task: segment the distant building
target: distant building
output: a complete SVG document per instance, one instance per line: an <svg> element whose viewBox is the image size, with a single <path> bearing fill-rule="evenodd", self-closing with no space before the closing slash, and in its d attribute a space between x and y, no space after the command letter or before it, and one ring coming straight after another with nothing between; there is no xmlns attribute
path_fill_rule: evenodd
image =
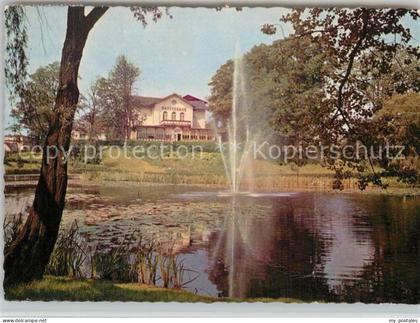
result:
<svg viewBox="0 0 420 323"><path fill-rule="evenodd" d="M11 135L5 135L4 140L4 148L5 152L15 152L29 150L35 145L37 144L37 139L32 137L19 134L15 134Z"/></svg>
<svg viewBox="0 0 420 323"><path fill-rule="evenodd" d="M206 112L208 109L208 103L204 100L198 98L191 95L181 96L175 93L162 98L138 96L133 96L134 105L137 118L133 123L130 139L135 140L158 141L215 141L215 136L214 130L206 127ZM88 139L82 130L75 130L73 133L73 139ZM106 134L101 134L100 139L105 140Z"/></svg>
<svg viewBox="0 0 420 323"><path fill-rule="evenodd" d="M87 140L92 138L89 138L88 130L87 128L83 128L84 125L74 125L74 127L72 133L72 139L77 140ZM104 141L108 139L105 131L98 133L96 137L94 138L95 140Z"/></svg>

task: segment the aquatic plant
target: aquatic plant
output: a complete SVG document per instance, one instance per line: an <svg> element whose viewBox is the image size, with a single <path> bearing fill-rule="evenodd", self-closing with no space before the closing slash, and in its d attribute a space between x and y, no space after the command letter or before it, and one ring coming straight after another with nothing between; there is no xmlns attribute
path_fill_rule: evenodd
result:
<svg viewBox="0 0 420 323"><path fill-rule="evenodd" d="M125 282L130 281L130 274L129 257L126 251L126 246L122 244L116 247L106 248L96 248L93 256L91 262L93 270L92 270L91 274L93 278L100 279L115 281L121 281Z"/></svg>
<svg viewBox="0 0 420 323"><path fill-rule="evenodd" d="M75 221L66 228L61 230L46 270L47 274L54 276L68 276L75 279L85 279L106 280L118 282L127 282L180 289L197 278L199 274L193 270L185 268L182 262L169 246L144 239L139 233L135 232L112 245L91 244L89 237L81 234L76 220ZM4 224L6 248L18 233L23 222L21 213ZM193 278L185 281L184 277L186 272L191 272L195 274Z"/></svg>
<svg viewBox="0 0 420 323"><path fill-rule="evenodd" d="M84 241L78 232L79 228L77 223L75 220L69 227L61 232L58 238L53 252L46 270L48 274L59 276L71 276L75 278L84 278L85 276L82 268L87 258L87 252Z"/></svg>
<svg viewBox="0 0 420 323"><path fill-rule="evenodd" d="M140 239L132 250L133 254L133 260L131 265L132 271L131 269L132 275L131 276L133 281L144 284L152 285L156 285L157 279L157 261L156 250L158 249L157 245L153 242L145 241L140 237Z"/></svg>
<svg viewBox="0 0 420 323"><path fill-rule="evenodd" d="M5 242L5 245L4 250L7 251L13 241L15 240L19 233L19 231L23 225L22 214L23 213L18 213L18 214L8 221L5 220L3 226Z"/></svg>

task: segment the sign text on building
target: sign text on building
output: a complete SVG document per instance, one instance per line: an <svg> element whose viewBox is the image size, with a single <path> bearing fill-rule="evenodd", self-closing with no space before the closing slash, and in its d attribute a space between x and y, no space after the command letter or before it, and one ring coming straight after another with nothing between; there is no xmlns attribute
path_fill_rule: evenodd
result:
<svg viewBox="0 0 420 323"><path fill-rule="evenodd" d="M164 110L173 111L177 111L186 112L187 110L187 108L183 107L176 107L162 106L163 107L160 109Z"/></svg>

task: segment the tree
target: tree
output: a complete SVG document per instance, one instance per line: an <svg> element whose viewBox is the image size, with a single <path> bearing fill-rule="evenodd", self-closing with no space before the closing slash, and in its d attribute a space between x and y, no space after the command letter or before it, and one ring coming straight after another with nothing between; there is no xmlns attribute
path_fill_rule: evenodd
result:
<svg viewBox="0 0 420 323"><path fill-rule="evenodd" d="M16 122L13 128L18 133L22 128L27 129L30 136L37 138L38 142L42 142L46 137L48 129L48 121L52 113L58 85L59 66L59 62L55 62L46 66L40 67L31 75L26 83L22 94L19 101L11 111L11 115L15 120Z"/></svg>
<svg viewBox="0 0 420 323"><path fill-rule="evenodd" d="M377 136L379 140L395 147L399 146L404 148L403 154L405 159L386 159L381 160L381 166L387 170L387 175L398 176L401 181L410 184L415 184L420 182L420 162L418 158L420 151L420 112L419 107L420 97L420 93L409 93L405 94L395 94L385 102L383 107L375 116L371 123L378 134Z"/></svg>
<svg viewBox="0 0 420 323"><path fill-rule="evenodd" d="M327 76L331 68L332 63L319 45L305 38L287 38L276 42L265 49L264 60L260 54L253 59L254 75L268 75L271 82L269 87L266 81L253 86L254 90L259 88L261 94L256 96L257 100L262 102L267 107L269 116L267 120L276 132L291 139L295 143L308 142L314 137L310 135L311 130L304 125L321 125L323 113L319 111L324 99L324 88L327 82ZM310 120L317 120L317 123L309 123ZM262 106L257 110L263 110Z"/></svg>
<svg viewBox="0 0 420 323"><path fill-rule="evenodd" d="M212 78L209 84L211 88L211 94L209 98L209 107L216 121L225 124L230 117L232 101L232 89L234 66L233 61L229 60L218 69L215 74Z"/></svg>
<svg viewBox="0 0 420 323"><path fill-rule="evenodd" d="M67 164L64 155L69 149L74 117L79 97L78 82L78 72L84 49L89 33L97 22L107 11L109 7L95 7L85 14L85 8L81 6L69 6L67 16L67 29L61 57L58 89L52 114L49 123L49 127L44 146L39 180L35 192L34 202L24 225L16 238L5 252L4 268L5 272L4 285L42 278L55 244L59 230L64 204L67 186ZM15 47L6 48L8 55L22 66L26 59L23 55L26 42L26 33L21 34L15 33L17 38L23 37ZM144 26L146 22L145 15L150 11L155 21L162 16L162 12L157 8L150 8L132 7L133 14ZM21 70L14 65L10 66L6 65L8 85L13 86L19 84L24 75L20 75ZM23 10L19 9L15 13L12 5L9 9L11 20L5 27L11 26L11 30L21 30L20 25L23 20ZM57 158L48 158L47 149L54 149L58 149Z"/></svg>
<svg viewBox="0 0 420 323"><path fill-rule="evenodd" d="M99 89L100 83L99 85L100 78L93 83L88 92L81 108L83 111L83 113L77 121L76 124L76 128L79 130L83 130L87 134L88 140L94 142L98 140L100 135L104 130L104 123L103 119L100 104Z"/></svg>
<svg viewBox="0 0 420 323"><path fill-rule="evenodd" d="M318 45L314 44L307 38L289 38L277 41L270 45L257 45L244 55L246 68L245 73L247 78L249 111L247 111L253 133L259 132L264 139L274 136L274 130L282 138L287 136L297 142L308 135L307 129L302 129L302 125L298 120L305 118L314 118L319 113L316 109L320 104L324 96L323 89L326 83L326 76L331 67L329 60ZM211 88L211 95L209 99L210 108L216 119L225 123L230 116L232 100L232 81L233 67L232 60L220 67L209 84Z"/></svg>
<svg viewBox="0 0 420 323"><path fill-rule="evenodd" d="M328 76L329 80L325 89L325 98L319 108L322 114L319 118L299 120L303 126L306 122L313 130L310 134L324 144L341 146L359 142L368 147L378 148L377 134L372 124L372 116L382 107L384 98L389 97L390 93L377 85L377 81L387 78L392 81L391 94L395 92L419 91L418 80L414 82L403 73L407 66L419 59L419 49L409 44L412 39L411 30L403 25L402 20L408 16L415 20L420 16L416 10L400 9L372 9L368 8L346 9L335 8L323 9L314 8L312 9L295 9L280 20L291 23L294 29L293 38L308 37L313 44L318 44L334 64L334 68ZM372 159L349 160L344 158L339 162L328 152L325 156L326 163L336 171L336 187L341 188L341 179L352 175L351 169L359 174L359 188L363 189L370 183L385 186L381 180L381 174L376 171ZM276 33L276 26L267 24L263 28L263 32L271 34ZM411 58L400 62L399 54L402 49ZM372 96L376 89L382 92L380 96Z"/></svg>
<svg viewBox="0 0 420 323"><path fill-rule="evenodd" d="M132 129L137 118L134 108L132 97L134 84L139 76L140 72L139 68L132 64L123 54L117 58L116 65L110 73L108 77L99 79L97 83L98 101L101 108L103 121L107 123L111 134L120 139L129 140Z"/></svg>
<svg viewBox="0 0 420 323"><path fill-rule="evenodd" d="M247 99L249 106L248 112L250 125L250 129L251 133L258 133L261 138L267 139L273 136L273 129L269 126L272 115L272 109L274 104L273 99L273 92L279 85L279 80L276 76L272 64L274 56L278 54L275 44L269 45L261 44L251 49L245 56L246 65L245 72L247 76Z"/></svg>

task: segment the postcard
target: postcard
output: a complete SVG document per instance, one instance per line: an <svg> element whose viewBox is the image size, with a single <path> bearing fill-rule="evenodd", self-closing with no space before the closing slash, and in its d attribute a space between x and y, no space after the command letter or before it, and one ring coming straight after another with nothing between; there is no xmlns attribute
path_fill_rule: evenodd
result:
<svg viewBox="0 0 420 323"><path fill-rule="evenodd" d="M420 97L419 11L415 9L371 8L322 8L178 7L31 5L16 4L5 7L5 29L4 192L4 288L6 301L41 301L228 302L419 304L420 165L419 161Z"/></svg>

